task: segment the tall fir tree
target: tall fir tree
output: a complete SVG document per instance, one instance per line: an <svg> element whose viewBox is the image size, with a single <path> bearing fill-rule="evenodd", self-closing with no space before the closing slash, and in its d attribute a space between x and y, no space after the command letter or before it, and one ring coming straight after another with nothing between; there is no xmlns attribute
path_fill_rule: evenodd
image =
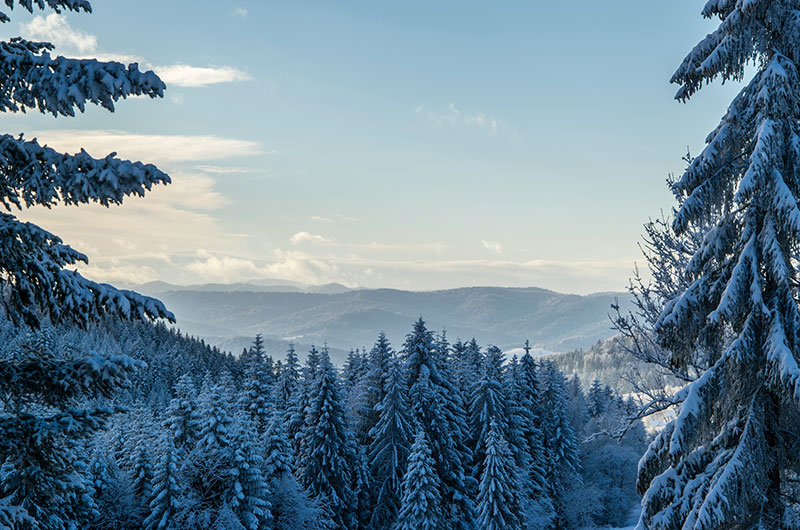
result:
<svg viewBox="0 0 800 530"><path fill-rule="evenodd" d="M192 377L188 374L181 375L175 385L174 395L167 408L165 423L171 434L171 441L176 450L184 454L191 451L199 437L200 427L200 414L198 410L197 396Z"/></svg>
<svg viewBox="0 0 800 530"><path fill-rule="evenodd" d="M160 459L156 467L153 481L152 492L149 499L149 514L143 522L143 530L173 530L178 527L176 519L180 506L180 485L178 452L170 438L163 441Z"/></svg>
<svg viewBox="0 0 800 530"><path fill-rule="evenodd" d="M490 427L485 440L484 458L481 464L481 477L478 501L478 527L482 530L514 530L522 527L520 494L521 486L518 481L518 470L510 450L499 425L496 421L490 420Z"/></svg>
<svg viewBox="0 0 800 530"><path fill-rule="evenodd" d="M567 382L564 376L551 361L542 362L540 371L541 383L541 397L543 401L545 413L541 419L545 450L547 454L546 467L549 495L552 500L557 517L557 527L562 528L566 525L567 513L567 491L571 484L579 480L580 457L576 434L572 427L572 423L568 408L568 395Z"/></svg>
<svg viewBox="0 0 800 530"><path fill-rule="evenodd" d="M230 507L237 516L242 526L247 530L266 530L270 528L272 520L271 506L269 500L270 490L262 470L264 466L263 459L255 446L255 427L246 418L242 418L238 424L238 431L236 435L236 444L233 454L232 477L233 482L230 503Z"/></svg>
<svg viewBox="0 0 800 530"><path fill-rule="evenodd" d="M275 408L285 414L287 414L292 404L299 386L300 380L300 364L293 343L290 343L286 356L285 362L282 367L276 381L273 393L273 400Z"/></svg>
<svg viewBox="0 0 800 530"><path fill-rule="evenodd" d="M705 148L673 186L684 199L672 224L677 235L714 222L686 268L690 284L667 304L655 325L659 342L669 353L669 364L685 373L698 368L702 373L675 396L680 408L676 418L656 437L640 465L639 488L645 493L640 528L703 530L721 528L797 528L800 524L792 512L798 490L793 478L800 470L796 440L800 432L798 404L800 400L800 314L797 290L797 249L800 242L800 88L800 25L797 0L733 1L710 0L702 16L720 19L719 26L690 51L670 81L680 85L676 98L685 102L714 78L744 80L746 65L754 65L755 73L733 101L717 127L708 135Z"/></svg>
<svg viewBox="0 0 800 530"><path fill-rule="evenodd" d="M509 429L510 413L503 367L504 355L499 348L493 346L488 348L482 364L482 375L472 385L469 423L470 427L474 461L476 465L476 474L480 473L480 464L484 459L484 453L486 446L486 440L493 421L503 437L507 436Z"/></svg>
<svg viewBox="0 0 800 530"><path fill-rule="evenodd" d="M403 480L403 491L400 510L394 528L398 530L443 530L446 526L446 520L442 510L441 484L437 473L434 467L431 448L428 443L424 428L420 427L410 453L408 467Z"/></svg>
<svg viewBox="0 0 800 530"><path fill-rule="evenodd" d="M348 530L354 527L354 496L351 486L351 466L353 459L337 375L327 353L327 349L323 349L314 378L311 382L298 460L298 471L301 485L315 498L329 507L337 530Z"/></svg>
<svg viewBox="0 0 800 530"><path fill-rule="evenodd" d="M404 362L409 388L409 401L415 421L424 429L429 441L436 470L442 485L442 495L448 510L446 517L454 529L469 530L474 529L474 505L471 499L474 486L468 476L468 466L473 457L467 445L469 436L463 403L455 386L442 374L439 356L432 332L427 329L424 320L420 317L415 323L411 333L407 335L401 355Z"/></svg>
<svg viewBox="0 0 800 530"><path fill-rule="evenodd" d="M371 474L373 478L374 507L369 524L370 530L379 530L391 527L399 511L402 491L402 480L405 472L414 434L413 420L406 395L406 383L400 363L395 359L390 365L384 389L385 395L382 401L374 407L379 417L377 424L370 433L371 443L368 454Z"/></svg>
<svg viewBox="0 0 800 530"><path fill-rule="evenodd" d="M354 425L354 432L357 440L361 445L369 446L372 441L370 434L379 421L379 413L376 406L384 399L386 385L389 375L389 368L394 355L391 345L386 337L385 333L381 332L376 342L365 360L364 376L360 378L353 392L353 396L348 400L355 418Z"/></svg>

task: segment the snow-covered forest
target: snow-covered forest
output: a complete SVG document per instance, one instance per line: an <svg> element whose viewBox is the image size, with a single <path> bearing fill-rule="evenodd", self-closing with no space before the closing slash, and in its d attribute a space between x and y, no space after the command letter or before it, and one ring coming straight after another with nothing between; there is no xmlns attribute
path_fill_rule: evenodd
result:
<svg viewBox="0 0 800 530"><path fill-rule="evenodd" d="M236 356L176 331L175 316L159 300L88 279L76 269L89 259L50 232L11 213L20 210L87 205L115 206L173 181L155 165L108 156L97 159L84 150L69 155L20 134L0 137L0 345L0 529L263 530L576 530L623 525L639 513L638 530L787 530L800 528L800 103L800 0L708 0L702 14L718 25L684 59L671 81L680 87L675 98L686 102L714 79L740 83L742 87L697 157L687 154L684 174L667 180L676 202L671 214L645 224L643 249L648 271L630 281L633 313L614 305L615 347L648 368L628 375L626 396L596 380L585 389L577 376L567 377L552 361L531 355L527 337L518 337L525 355L508 357L500 348L428 328L422 317L411 323L403 344L391 344L377 328L373 347L352 350L344 366L334 366L324 343L304 352L267 352L261 335ZM91 104L113 112L122 99L163 98L166 85L155 72L119 62L57 56L51 43L16 38L0 43L0 112L73 117ZM88 0L4 0L9 10L91 13ZM666 423L651 438L640 420L665 412ZM331 239L301 231L292 239L335 244ZM482 240L484 249L502 253L501 244ZM501 129L497 119L469 119ZM12 19L0 12L0 25Z"/></svg>
<svg viewBox="0 0 800 530"><path fill-rule="evenodd" d="M105 410L121 407L105 429L88 436L71 432L42 454L51 459L64 452L70 457L36 469L25 451L6 461L2 477L8 508L32 493L60 492L31 515L40 520L61 520L44 527L180 529L211 528L285 529L326 528L580 528L622 524L638 501L635 491L636 463L645 445L645 433L640 424L618 439L596 434L617 431L636 406L605 386L582 389L576 378L569 380L549 362L539 363L529 355L508 359L495 347L482 348L473 341L448 343L443 334L433 334L420 319L397 350L380 335L371 351L354 351L345 367L333 367L324 348L311 350L301 365L294 350L279 358L264 351L258 336L251 348L236 358L160 326L105 324L88 334L76 328L49 328L21 334L9 325L3 329L4 358L71 364L50 388L64 390L87 363L103 371L100 355L85 360L85 351L101 351L120 366L141 365L113 398L72 395L70 405ZM35 486L10 480L12 476L38 476ZM24 401L19 406L41 408L39 400Z"/></svg>

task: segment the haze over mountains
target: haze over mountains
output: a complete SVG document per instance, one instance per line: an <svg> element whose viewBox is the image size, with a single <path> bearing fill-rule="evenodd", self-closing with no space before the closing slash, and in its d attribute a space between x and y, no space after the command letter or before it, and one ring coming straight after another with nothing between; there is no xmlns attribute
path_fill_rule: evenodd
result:
<svg viewBox="0 0 800 530"><path fill-rule="evenodd" d="M311 286L273 280L251 283L180 286L157 282L134 287L141 292L159 297L176 315L181 330L235 352L247 345L257 333L262 333L271 352L281 354L290 341L295 342L301 355L310 344L328 344L336 361L341 361L352 347L371 347L379 331L384 331L394 346L399 347L415 319L422 315L433 330L446 329L450 340L476 338L482 345L493 344L505 349L519 348L527 338L535 348L551 351L564 351L588 347L613 335L608 317L610 306L617 298L624 303L627 299L626 293L600 293L583 296L563 294L539 288L472 287L437 291L406 291L391 289L350 289L338 284Z"/></svg>

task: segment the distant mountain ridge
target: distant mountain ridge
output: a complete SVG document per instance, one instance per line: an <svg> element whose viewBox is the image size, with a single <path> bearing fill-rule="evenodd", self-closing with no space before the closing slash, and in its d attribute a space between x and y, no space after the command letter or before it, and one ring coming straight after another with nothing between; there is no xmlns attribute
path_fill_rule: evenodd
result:
<svg viewBox="0 0 800 530"><path fill-rule="evenodd" d="M177 316L177 324L184 331L236 352L260 332L276 349L292 341L303 347L312 343L329 345L338 357L353 347L371 347L379 331L384 331L395 346L399 347L414 320L422 315L433 330L446 329L450 340L476 338L482 345L493 344L505 349L519 347L528 338L535 347L550 351L564 351L588 347L613 335L608 317L615 299L627 301L626 293L599 293L582 296L563 294L540 288L471 287L436 291L407 291L391 289L351 289L335 284L313 288L293 285L214 284L173 288L169 284L158 283L136 286L141 292L159 297Z"/></svg>

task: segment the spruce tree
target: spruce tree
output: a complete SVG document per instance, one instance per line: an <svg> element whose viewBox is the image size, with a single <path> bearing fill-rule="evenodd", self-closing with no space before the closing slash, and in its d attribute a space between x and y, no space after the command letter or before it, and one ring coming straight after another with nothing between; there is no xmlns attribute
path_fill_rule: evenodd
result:
<svg viewBox="0 0 800 530"><path fill-rule="evenodd" d="M354 431L356 438L361 445L367 446L371 444L370 432L377 425L379 418L377 406L384 398L389 369L394 353L385 333L381 332L375 344L365 360L364 376L360 378L349 401L349 405L353 408L354 424Z"/></svg>
<svg viewBox="0 0 800 530"><path fill-rule="evenodd" d="M266 433L264 451L265 455L264 466L264 476L268 483L279 479L292 473L293 465L293 461L292 448L287 439L283 418L277 411L273 411L270 423Z"/></svg>
<svg viewBox="0 0 800 530"><path fill-rule="evenodd" d="M295 351L294 344L290 344L287 353L285 361L277 378L273 393L273 400L275 408L285 414L288 412L292 404L299 386L300 378L300 365Z"/></svg>
<svg viewBox="0 0 800 530"><path fill-rule="evenodd" d="M305 423L306 414L312 387L315 381L321 358L320 352L312 345L307 357L306 362L302 369L302 373L299 386L292 399L290 408L287 414L287 432L289 439L293 446L296 455L301 455L302 433Z"/></svg>
<svg viewBox="0 0 800 530"><path fill-rule="evenodd" d="M310 385L310 390L301 439L302 443L299 453L298 470L301 485L315 498L329 507L337 530L347 530L353 526L353 504L355 500L351 486L351 465L353 461L346 423L336 371L331 363L326 348L320 356L314 379Z"/></svg>
<svg viewBox="0 0 800 530"><path fill-rule="evenodd" d="M176 515L180 507L180 479L178 475L178 460L177 451L171 440L167 439L162 442L162 449L160 459L156 468L153 480L152 492L149 501L149 514L143 524L144 530L172 530L177 528Z"/></svg>
<svg viewBox="0 0 800 530"><path fill-rule="evenodd" d="M481 467L480 491L478 498L478 527L482 530L514 530L521 527L521 506L519 494L521 486L517 480L518 472L516 465L498 423L491 419L490 427L485 440L485 455Z"/></svg>
<svg viewBox="0 0 800 530"><path fill-rule="evenodd" d="M547 455L546 468L549 494L553 502L554 508L558 517L559 525L563 526L569 508L566 503L568 487L579 480L580 458L576 434L572 427L568 407L568 396L567 383L564 376L551 361L542 363L540 373L542 381L541 393L545 412L542 418L542 427L545 450Z"/></svg>
<svg viewBox="0 0 800 530"><path fill-rule="evenodd" d="M655 326L659 341L670 353L669 363L685 372L698 368L702 373L675 396L680 405L677 417L656 437L640 465L639 488L645 493L640 528L666 529L767 528L797 528L800 524L791 514L797 492L794 478L800 470L796 441L800 431L797 406L800 401L800 315L797 292L797 248L800 241L800 71L800 48L797 0L735 1L709 0L703 11L704 17L721 19L719 26L690 51L671 80L680 86L676 98L685 102L714 78L744 80L746 65L755 65L755 75L736 96L718 126L706 138L707 145L674 186L684 199L672 225L678 235L698 226L715 223L688 264L689 285L666 305Z"/></svg>
<svg viewBox="0 0 800 530"><path fill-rule="evenodd" d="M502 436L506 437L509 429L510 414L503 368L504 356L499 348L493 346L488 348L483 362L481 378L473 382L470 403L470 425L473 454L476 463L480 464L484 459L484 452L491 423L495 423Z"/></svg>
<svg viewBox="0 0 800 530"><path fill-rule="evenodd" d="M407 335L401 355L404 361L409 390L410 407L416 422L424 429L430 444L436 471L442 486L441 492L448 510L447 517L450 524L459 529L474 529L474 505L471 500L471 493L467 475L467 467L472 460L472 455L466 443L469 437L463 404L456 388L442 373L433 333L427 329L421 316L414 324L412 332Z"/></svg>
<svg viewBox="0 0 800 530"><path fill-rule="evenodd" d="M79 408L80 396L85 393L108 397L121 386L136 365L128 356L104 357L94 354L83 360L53 351L40 351L34 355L0 361L0 389L7 405L0 415L0 461L4 462L1 483L0 524L47 529L86 525L93 509L75 467L82 464L72 448L76 441L103 427L112 410L108 408ZM88 280L73 269L75 265L89 261L85 255L64 244L58 236L6 212L0 214L0 315L18 325L38 328L44 323L75 323L84 327L107 316L123 320L174 319L159 301ZM165 85L153 72L141 72L136 65L52 56L52 44L16 38L0 43L1 82L0 112L37 111L55 116L73 116L90 102L113 112L116 102L129 96L162 97ZM33 140L7 134L0 136L1 182L0 202L6 210L96 203L106 206L121 203L126 196L143 195L155 185L171 181L167 175L151 165L121 160L111 155L97 160L84 151L74 154L60 153ZM83 0L49 0L45 2L17 2L28 11L50 8L56 11L91 12L90 2ZM0 23L10 22L10 17L0 12ZM4 2L10 9L16 2Z"/></svg>
<svg viewBox="0 0 800 530"><path fill-rule="evenodd" d="M170 432L172 445L183 454L190 452L199 438L200 426L200 416L195 388L191 375L185 373L177 380L174 391L175 395L168 405L165 423Z"/></svg>
<svg viewBox="0 0 800 530"><path fill-rule="evenodd" d="M247 530L264 530L269 528L272 520L269 498L270 494L269 488L262 471L264 461L256 449L253 440L255 433L254 426L250 425L246 419L242 418L233 454L232 478L233 482L230 502L230 507L237 516L243 527Z"/></svg>
<svg viewBox="0 0 800 530"><path fill-rule="evenodd" d="M405 380L400 363L394 359L390 365L384 389L385 395L383 400L374 407L379 418L377 424L370 433L371 443L368 454L375 498L373 511L368 528L375 530L390 528L400 508L402 481L414 436L413 419L409 408Z"/></svg>
<svg viewBox="0 0 800 530"><path fill-rule="evenodd" d="M256 355L252 349L251 354L245 360L245 368L241 392L239 396L239 407L246 412L258 432L263 434L269 420L270 397L272 392L272 383L273 375L270 368L261 355Z"/></svg>
<svg viewBox="0 0 800 530"><path fill-rule="evenodd" d="M403 491L400 510L394 529L399 530L444 530L445 526L445 518L442 512L442 505L441 484L437 473L434 468L434 462L424 429L420 426L410 453L408 467L403 479Z"/></svg>

